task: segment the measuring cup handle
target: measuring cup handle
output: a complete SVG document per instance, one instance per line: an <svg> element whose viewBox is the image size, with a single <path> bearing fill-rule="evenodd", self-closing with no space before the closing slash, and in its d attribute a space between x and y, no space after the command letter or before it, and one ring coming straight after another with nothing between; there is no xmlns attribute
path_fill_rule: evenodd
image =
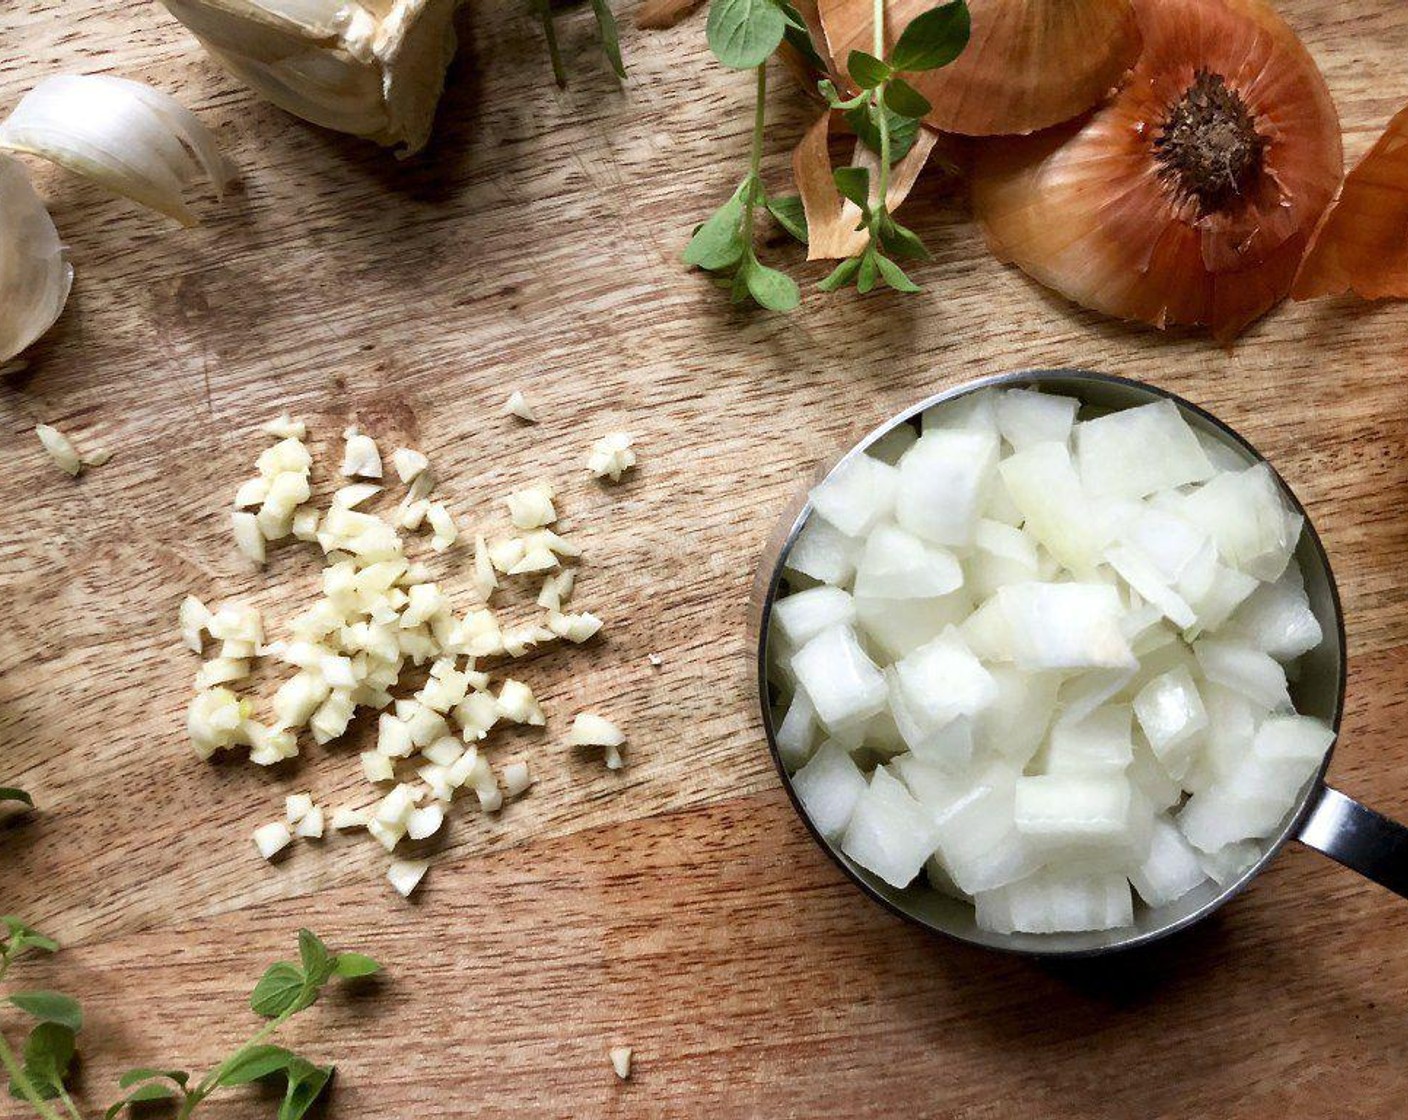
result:
<svg viewBox="0 0 1408 1120"><path fill-rule="evenodd" d="M1408 828L1386 817L1332 788L1322 785L1317 801L1302 826L1298 838L1301 842L1404 897L1408 897Z"/></svg>

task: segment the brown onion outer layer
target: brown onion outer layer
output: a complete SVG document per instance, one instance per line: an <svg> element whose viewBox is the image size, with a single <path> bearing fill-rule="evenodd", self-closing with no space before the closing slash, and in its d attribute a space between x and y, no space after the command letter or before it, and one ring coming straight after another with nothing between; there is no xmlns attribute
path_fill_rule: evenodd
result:
<svg viewBox="0 0 1408 1120"><path fill-rule="evenodd" d="M1138 56L1140 41L1130 0L968 0L973 32L965 52L947 67L911 77L912 82L933 104L925 122L940 130L967 135L1025 134L1069 120L1101 101L1115 88ZM835 68L843 73L851 50L873 53L873 0L817 0L821 21ZM891 0L885 5L887 51L910 21L933 6L933 0Z"/></svg>
<svg viewBox="0 0 1408 1120"><path fill-rule="evenodd" d="M1319 69L1292 30L1259 0L1135 0L1145 48L1130 78L1109 103L1079 122L1027 138L978 144L973 181L973 206L995 254L1086 307L1156 326L1209 324L1218 338L1227 341L1286 296L1308 240L1343 173L1338 118ZM1156 157L1155 140L1171 110L1200 71L1215 73L1241 98L1265 142L1262 168L1239 197L1210 213L1177 188Z"/></svg>
<svg viewBox="0 0 1408 1120"><path fill-rule="evenodd" d="M1352 292L1365 299L1408 298L1408 106L1395 115L1379 139L1346 178L1336 201L1331 205L1315 233L1291 290L1297 301Z"/></svg>

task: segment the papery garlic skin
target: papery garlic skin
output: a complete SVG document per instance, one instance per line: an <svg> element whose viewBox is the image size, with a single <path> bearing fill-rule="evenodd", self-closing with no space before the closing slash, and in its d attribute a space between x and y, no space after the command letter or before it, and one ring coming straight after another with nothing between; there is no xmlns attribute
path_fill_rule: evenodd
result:
<svg viewBox="0 0 1408 1120"><path fill-rule="evenodd" d="M73 271L55 225L33 187L22 164L7 156L0 155L0 362L8 361L43 335L56 320L66 304L73 280Z"/></svg>
<svg viewBox="0 0 1408 1120"><path fill-rule="evenodd" d="M162 0L171 14L193 32L210 53L256 92L292 114L323 127L360 136L409 156L427 143L447 68L457 48L452 19L461 0L278 0Z"/></svg>
<svg viewBox="0 0 1408 1120"><path fill-rule="evenodd" d="M181 196L184 187L202 173L221 195L233 176L232 166L219 152L213 133L175 99L140 82L107 75L54 75L39 82L0 124L0 148L36 155L89 179L108 190L164 214L189 227L198 223Z"/></svg>

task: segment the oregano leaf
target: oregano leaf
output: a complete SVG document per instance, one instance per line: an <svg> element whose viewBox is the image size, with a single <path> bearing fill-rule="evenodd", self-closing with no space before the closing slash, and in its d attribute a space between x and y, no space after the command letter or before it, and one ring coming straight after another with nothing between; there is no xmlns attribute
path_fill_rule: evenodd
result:
<svg viewBox="0 0 1408 1120"><path fill-rule="evenodd" d="M852 50L847 59L847 70L854 82L863 90L873 90L890 77L893 72L890 66L882 60L864 51Z"/></svg>
<svg viewBox="0 0 1408 1120"><path fill-rule="evenodd" d="M305 979L310 986L319 988L332 976L334 961L325 944L314 934L305 928L299 930L298 939L300 958Z"/></svg>
<svg viewBox="0 0 1408 1120"><path fill-rule="evenodd" d="M898 72L919 72L937 69L947 65L956 59L967 45L970 34L970 16L965 0L953 0L920 14L904 29L890 54L890 65Z"/></svg>
<svg viewBox="0 0 1408 1120"><path fill-rule="evenodd" d="M787 312L796 308L800 301L800 291L797 284L790 277L779 271L763 265L754 260L746 271L746 282L748 294L763 308L774 311Z"/></svg>
<svg viewBox="0 0 1408 1120"><path fill-rule="evenodd" d="M220 1074L217 1084L228 1086L243 1085L286 1070L299 1058L293 1052L275 1045L264 1044L247 1048L236 1055Z"/></svg>
<svg viewBox="0 0 1408 1120"><path fill-rule="evenodd" d="M44 1023L60 1024L74 1033L81 1029L83 1020L81 1005L71 997L52 991L13 992L8 998L9 1002Z"/></svg>
<svg viewBox="0 0 1408 1120"><path fill-rule="evenodd" d="M826 278L819 282L818 287L829 292L837 290L849 283L859 269L860 265L860 258L848 258L840 263Z"/></svg>
<svg viewBox="0 0 1408 1120"><path fill-rule="evenodd" d="M23 1052L23 1074L42 1099L52 1099L58 1096L70 1069L75 1050L75 1031L62 1023L47 1021L36 1026L27 1037ZM25 1099L16 1080L11 1078L10 1093L20 1099Z"/></svg>
<svg viewBox="0 0 1408 1120"><path fill-rule="evenodd" d="M823 59L812 38L810 29L801 14L789 0L777 0L778 6L782 11L787 25L784 36L787 41L815 71L824 71L828 69L828 63Z"/></svg>
<svg viewBox="0 0 1408 1120"><path fill-rule="evenodd" d="M334 974L342 979L354 979L372 975L381 970L378 962L372 958L363 954L352 952L337 954L334 963Z"/></svg>
<svg viewBox="0 0 1408 1120"><path fill-rule="evenodd" d="M890 288L906 293L916 293L922 290L918 285L913 282L895 262L882 255L876 255L876 263L880 277Z"/></svg>
<svg viewBox="0 0 1408 1120"><path fill-rule="evenodd" d="M931 111L932 105L920 92L902 78L896 77L887 84L884 93L885 106L900 116L917 119L923 117Z"/></svg>
<svg viewBox="0 0 1408 1120"><path fill-rule="evenodd" d="M741 225L744 212L743 192L748 183L746 179L732 197L696 230L683 254L684 263L710 271L716 271L734 266L739 262L745 247L745 240Z"/></svg>
<svg viewBox="0 0 1408 1120"><path fill-rule="evenodd" d="M58 942L40 933L15 916L2 916L0 922L8 929L9 952L14 955L27 948L33 948L48 952L56 952L59 948Z"/></svg>
<svg viewBox="0 0 1408 1120"><path fill-rule="evenodd" d="M887 108L886 113L890 135L890 159L892 164L907 155L918 136L919 120L897 114ZM845 119L849 127L866 146L878 155L882 146L879 128L876 122L874 105L867 103L845 111Z"/></svg>
<svg viewBox="0 0 1408 1120"><path fill-rule="evenodd" d="M833 179L839 193L865 211L869 210L869 169L858 167L842 167L833 171Z"/></svg>
<svg viewBox="0 0 1408 1120"><path fill-rule="evenodd" d="M333 1066L317 1067L300 1058L295 1058L295 1063L288 1067L289 1078L285 1096L277 1114L277 1120L300 1120L307 1113L331 1079L335 1071Z"/></svg>
<svg viewBox="0 0 1408 1120"><path fill-rule="evenodd" d="M772 197L767 202L768 211L785 231L802 244L807 244L809 239L805 211L800 195Z"/></svg>
<svg viewBox="0 0 1408 1120"><path fill-rule="evenodd" d="M157 1079L169 1079L184 1089L189 1081L189 1072L182 1070L167 1070L145 1067L136 1067L125 1072L119 1079L119 1087L127 1088L139 1082Z"/></svg>
<svg viewBox="0 0 1408 1120"><path fill-rule="evenodd" d="M33 809L34 803L32 796L24 790L13 787L0 787L0 802L18 802Z"/></svg>
<svg viewBox="0 0 1408 1120"><path fill-rule="evenodd" d="M296 1010L305 993L305 980L302 970L290 963L280 961L269 967L256 985L251 997L251 1008L257 1014L267 1018L275 1018L291 1010Z"/></svg>
<svg viewBox="0 0 1408 1120"><path fill-rule="evenodd" d="M860 265L856 275L856 290L862 294L866 294L872 290L877 277L878 272L873 251L869 247L860 259Z"/></svg>
<svg viewBox="0 0 1408 1120"><path fill-rule="evenodd" d="M104 1120L111 1120L125 1108L133 1104L176 1099L184 1094L174 1086L158 1081L150 1081L141 1085L126 1096L108 1108L104 1114Z"/></svg>
<svg viewBox="0 0 1408 1120"><path fill-rule="evenodd" d="M880 223L880 245L889 253L899 258L923 260L929 259L931 255L917 235L895 221L887 212Z"/></svg>
<svg viewBox="0 0 1408 1120"><path fill-rule="evenodd" d="M763 64L780 43L788 22L781 8L772 0L711 0L706 25L706 36L710 49L723 65L739 69L751 69Z"/></svg>

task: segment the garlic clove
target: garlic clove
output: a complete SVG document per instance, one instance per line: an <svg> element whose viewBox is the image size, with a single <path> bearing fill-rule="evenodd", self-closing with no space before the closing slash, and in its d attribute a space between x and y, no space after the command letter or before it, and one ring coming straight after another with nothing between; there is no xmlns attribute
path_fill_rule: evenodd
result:
<svg viewBox="0 0 1408 1120"><path fill-rule="evenodd" d="M22 163L0 153L0 220L6 232L0 246L0 365L26 349L51 327L66 305L74 274L57 230Z"/></svg>

